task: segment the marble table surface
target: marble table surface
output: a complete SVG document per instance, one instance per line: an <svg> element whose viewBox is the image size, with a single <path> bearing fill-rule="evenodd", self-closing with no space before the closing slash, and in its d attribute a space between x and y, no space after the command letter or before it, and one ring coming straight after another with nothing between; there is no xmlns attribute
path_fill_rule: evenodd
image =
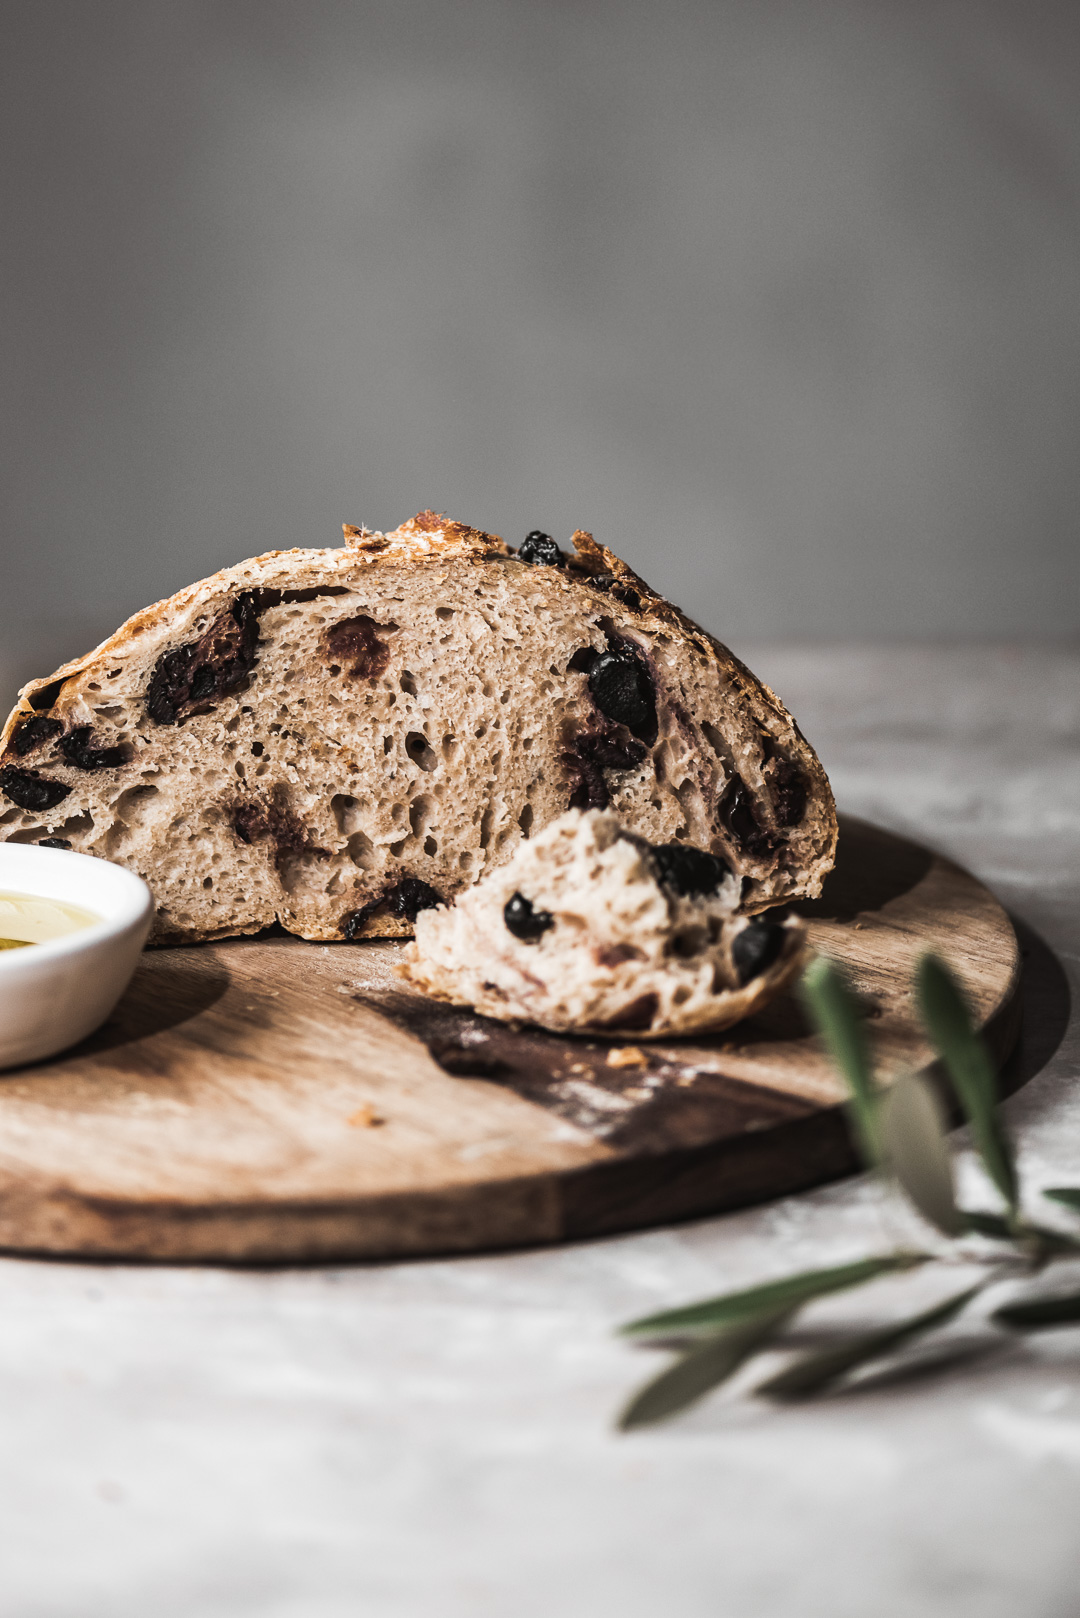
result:
<svg viewBox="0 0 1080 1618"><path fill-rule="evenodd" d="M0 1260L0 1610L6 1618L483 1618L718 1618L1071 1618L1080 1604L1080 1327L989 1350L977 1322L953 1330L944 1363L804 1407L775 1411L733 1388L666 1427L620 1438L611 1429L613 1411L656 1360L615 1340L612 1326L632 1315L801 1267L842 1261L895 1239L904 1219L864 1177L734 1215L553 1250L381 1266L250 1272ZM1080 1175L1080 1038L1064 1024L1080 956L1080 651L1063 648L749 647L738 649L781 692L824 757L842 806L929 842L973 868L1027 926L1031 980L1021 1063L1035 1076L1007 1105L1031 1186ZM903 1279L829 1307L842 1318L876 1318L954 1285L956 1273Z"/></svg>

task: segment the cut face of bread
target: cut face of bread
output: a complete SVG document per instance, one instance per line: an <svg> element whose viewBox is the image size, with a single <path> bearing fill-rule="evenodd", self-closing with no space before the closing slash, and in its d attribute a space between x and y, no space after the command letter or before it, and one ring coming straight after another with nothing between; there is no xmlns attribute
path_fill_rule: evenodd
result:
<svg viewBox="0 0 1080 1618"><path fill-rule="evenodd" d="M24 689L0 739L0 840L55 842L123 864L146 878L157 900L156 940L184 941L255 932L276 921L301 937L324 940L405 934L422 909L453 898L570 807L607 809L651 842L683 842L720 854L732 869L744 911L819 892L836 846L835 812L825 772L778 700L729 654L584 533L574 535L575 555L532 541L517 556L500 540L426 512L386 536L348 528L342 549L277 551L221 572L138 614L94 652Z"/></svg>
<svg viewBox="0 0 1080 1618"><path fill-rule="evenodd" d="M558 1031L656 1038L725 1028L762 1007L797 972L804 955L806 925L792 916L781 921L733 916L740 884L722 859L680 843L655 846L624 831L612 813L569 811L516 851L511 860L458 897L453 905L421 912L399 971L408 981L432 995L503 1020L520 1019Z"/></svg>

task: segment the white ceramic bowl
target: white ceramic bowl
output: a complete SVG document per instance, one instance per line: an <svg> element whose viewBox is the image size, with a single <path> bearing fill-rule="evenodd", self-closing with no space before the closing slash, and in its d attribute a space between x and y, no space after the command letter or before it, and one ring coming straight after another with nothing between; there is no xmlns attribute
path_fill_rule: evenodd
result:
<svg viewBox="0 0 1080 1618"><path fill-rule="evenodd" d="M21 949L0 951L0 1068L8 1068L52 1055L90 1034L107 1018L130 981L150 927L154 907L149 889L139 877L107 861L72 852L0 842L0 892L14 892L61 901L86 909L102 919L98 923L61 937Z"/></svg>

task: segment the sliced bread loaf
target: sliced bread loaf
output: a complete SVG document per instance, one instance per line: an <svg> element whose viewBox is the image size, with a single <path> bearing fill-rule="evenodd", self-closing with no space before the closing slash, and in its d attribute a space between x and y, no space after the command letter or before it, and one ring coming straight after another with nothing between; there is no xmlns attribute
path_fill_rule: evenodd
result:
<svg viewBox="0 0 1080 1618"><path fill-rule="evenodd" d="M825 771L779 701L732 656L584 532L573 535L574 555L535 533L515 553L500 540L425 511L390 534L346 527L343 548L273 552L228 569L140 612L96 650L25 688L0 737L0 839L59 843L121 863L145 877L157 898L156 940L183 941L255 932L276 921L304 938L325 940L408 934L418 910L452 898L567 808L611 808L625 825L652 842L684 842L720 854L736 874L744 911L818 893L835 854L836 815Z"/></svg>

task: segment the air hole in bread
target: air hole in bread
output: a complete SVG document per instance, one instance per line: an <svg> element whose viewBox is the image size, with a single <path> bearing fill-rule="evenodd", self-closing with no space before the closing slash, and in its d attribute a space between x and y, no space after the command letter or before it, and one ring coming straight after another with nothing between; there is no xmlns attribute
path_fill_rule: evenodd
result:
<svg viewBox="0 0 1080 1618"><path fill-rule="evenodd" d="M348 837L356 828L359 820L360 804L357 798L349 794L334 794L331 799L331 808L339 834Z"/></svg>
<svg viewBox="0 0 1080 1618"><path fill-rule="evenodd" d="M732 751L717 728L709 720L701 720L701 729L712 750L723 763L730 768L732 764Z"/></svg>
<svg viewBox="0 0 1080 1618"><path fill-rule="evenodd" d="M376 863L373 844L368 835L362 830L357 830L349 837L346 847L346 852L351 862L358 868L366 871L372 869Z"/></svg>
<svg viewBox="0 0 1080 1618"><path fill-rule="evenodd" d="M432 799L424 795L420 795L413 799L409 808L409 821L413 837L420 837L424 832L433 812L434 804Z"/></svg>
<svg viewBox="0 0 1080 1618"><path fill-rule="evenodd" d="M115 816L129 826L140 825L145 819L152 803L159 797L159 788L151 784L145 784L129 788L120 794L112 808Z"/></svg>
<svg viewBox="0 0 1080 1618"><path fill-rule="evenodd" d="M408 755L417 766L424 772L430 772L436 769L438 765L438 759L423 733L413 731L407 734L405 742L405 748Z"/></svg>
<svg viewBox="0 0 1080 1618"><path fill-rule="evenodd" d="M50 832L59 834L69 839L76 836L83 836L93 831L95 823L92 814L87 812L69 817L62 822L59 828L50 827Z"/></svg>

